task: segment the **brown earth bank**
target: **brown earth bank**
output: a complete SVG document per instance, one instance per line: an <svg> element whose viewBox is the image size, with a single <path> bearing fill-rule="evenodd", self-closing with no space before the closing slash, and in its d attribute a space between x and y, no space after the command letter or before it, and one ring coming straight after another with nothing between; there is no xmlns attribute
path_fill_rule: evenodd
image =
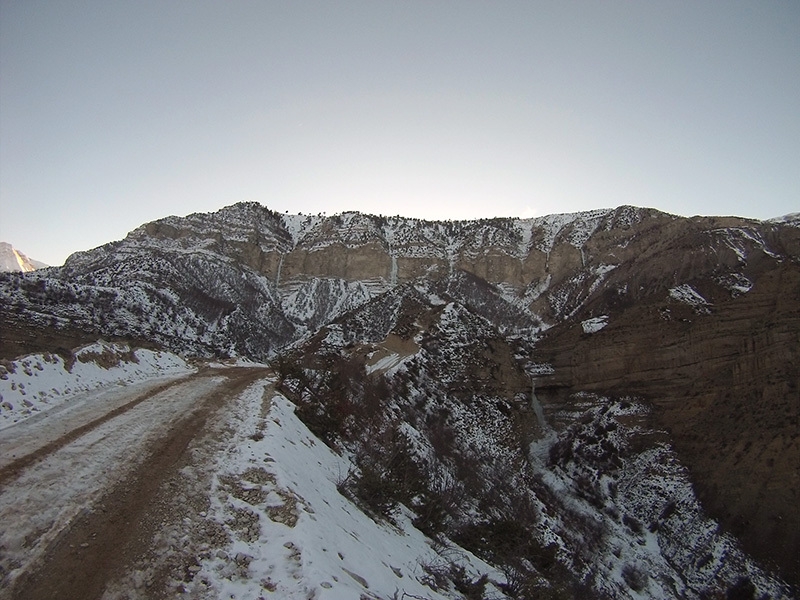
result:
<svg viewBox="0 0 800 600"><path fill-rule="evenodd" d="M105 335L101 336L95 331L87 331L61 326L57 328L16 321L8 315L0 313L0 359L13 360L21 356L41 352L47 352L59 354L67 357L72 354L71 350L95 341L100 337L109 342L125 342L134 347L157 350L161 350L158 345L146 339Z"/></svg>
<svg viewBox="0 0 800 600"><path fill-rule="evenodd" d="M711 516L742 541L744 549L795 586L800 585L800 442L800 268L786 264L762 276L747 294L712 305L710 314L702 314L666 297L615 309L601 303L594 307L594 314L609 314L608 326L592 335L584 333L579 321L554 328L537 345L538 359L552 363L554 374L540 379L537 385L543 403L569 403L571 393L585 391L613 395L638 395L652 405L652 425L667 432L682 461L689 469L696 492Z"/></svg>
<svg viewBox="0 0 800 600"><path fill-rule="evenodd" d="M111 489L92 507L86 507L49 549L36 569L15 581L9 597L18 600L91 600L101 598L109 582L124 575L129 564L146 550L163 515L150 514L165 503L158 501L159 495L166 493L162 485L188 462L188 444L202 433L210 417L254 382L265 376L265 368L232 368L220 370L207 369L197 376L224 375L228 380L220 393L219 387L198 400L196 408L168 430L167 434L152 445L144 459L129 476Z"/></svg>

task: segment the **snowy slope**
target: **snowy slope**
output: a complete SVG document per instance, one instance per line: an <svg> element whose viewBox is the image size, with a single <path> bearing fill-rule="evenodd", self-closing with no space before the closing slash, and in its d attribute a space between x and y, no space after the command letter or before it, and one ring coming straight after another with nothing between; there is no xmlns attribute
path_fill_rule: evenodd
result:
<svg viewBox="0 0 800 600"><path fill-rule="evenodd" d="M557 542L570 557L573 567L591 581L597 590L616 598L697 598L734 585L745 576L760 591L773 598L791 598L789 587L758 566L743 552L735 539L721 530L718 523L706 515L694 492L688 473L669 444L642 441L657 434L646 428L648 408L629 400L617 401L586 394L579 419L565 413L555 418L569 421L568 426L532 443L531 457L540 482L539 498L550 498L550 506L543 502L541 533Z"/></svg>
<svg viewBox="0 0 800 600"><path fill-rule="evenodd" d="M225 449L217 454L211 508L207 517L223 526L232 541L200 562L192 581L183 585L185 592L194 597L256 599L267 591L285 599L395 598L406 594L435 600L461 597L453 588L435 591L429 585L433 578L429 571L462 567L472 580L485 573L502 581L503 575L457 546L436 550L431 541L412 525L409 513L399 514L394 524L373 520L337 491L337 483L354 467L346 457L335 454L309 431L294 413L294 406L281 395L272 392L268 383L255 386L242 395L232 413L230 424L236 432ZM261 407L265 399L269 406L265 415Z"/></svg>
<svg viewBox="0 0 800 600"><path fill-rule="evenodd" d="M412 480L411 509L422 515L430 505L443 507L445 515L427 526L455 538L485 559L491 557L534 595L561 592L583 597L690 599L724 593L743 581L772 598L792 597L788 587L745 554L733 537L721 531L720 524L703 512L687 470L662 432L649 429L647 407L629 398L619 400L585 394L572 399L560 411L540 416L532 399L529 375L519 370L531 352L520 339L519 346L508 345L488 323L451 298L419 285L416 296L387 306L374 301L319 334L289 358L305 365L302 377L285 370L302 416L326 442L360 457L358 465L382 464L383 455L369 440L380 439L383 449L393 443L384 431L396 428L427 480L420 490ZM599 334L609 321L604 314L581 322L586 336ZM383 390L379 407L368 404L373 390ZM552 568L554 560L572 575L572 582ZM540 373L543 365L527 362L528 373ZM695 297L681 287L676 299ZM491 539L492 530L504 531L500 541ZM355 376L362 367L369 377Z"/></svg>
<svg viewBox="0 0 800 600"><path fill-rule="evenodd" d="M181 354L285 361L281 393L267 380L248 390L217 422L223 435L192 450L206 457L186 470L206 482L194 491L209 502L161 531L163 565L173 554L182 556L174 584L193 597L258 597L270 592L284 598L454 597L488 573L488 596L501 598L500 583L522 586L518 594L608 595L621 598L693 598L726 593L743 577L773 598L788 595L782 583L756 565L703 511L666 432L647 430L646 408L633 400L578 394L558 399L564 407L533 401L531 378L555 370L537 352L550 332L575 330L578 342L567 350L578 367L592 360L581 345L611 339L623 327L628 307L653 306L640 324L643 331L674 313L677 326L714 318L733 304L747 306L773 278L791 282L800 242L791 218L764 224L735 218L679 218L634 206L521 220L427 221L350 213L338 215L280 215L252 202L210 213L168 218L144 225L119 242L71 257L64 268L1 275L2 318L20 326L96 332L154 341ZM175 356L104 344L80 350L72 360L49 354L25 357L0 368L0 429L39 425L33 416L98 387L189 372L192 368ZM399 486L374 506L359 485L383 467L382 491ZM117 590L139 590L147 598L147 566L133 570ZM220 537L195 537L194 524L202 522Z"/></svg>
<svg viewBox="0 0 800 600"><path fill-rule="evenodd" d="M785 224L793 226L798 227L800 226L800 212L794 212L780 217L776 217L768 220L768 222L779 224Z"/></svg>
<svg viewBox="0 0 800 600"><path fill-rule="evenodd" d="M78 393L109 386L126 384L158 377L189 373L195 370L181 358L171 353L140 349L133 350L125 344L108 343L102 341L77 349L67 362L61 355L45 353L26 356L13 361L1 361L0 366L0 429L7 427L66 402Z"/></svg>

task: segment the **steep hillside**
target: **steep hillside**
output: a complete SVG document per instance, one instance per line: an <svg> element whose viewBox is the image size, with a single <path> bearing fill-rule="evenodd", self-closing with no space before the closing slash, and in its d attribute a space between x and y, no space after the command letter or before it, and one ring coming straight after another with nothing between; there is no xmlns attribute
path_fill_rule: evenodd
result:
<svg viewBox="0 0 800 600"><path fill-rule="evenodd" d="M570 401L571 394L581 391L617 395L636 394L653 406L652 426L667 431L677 452L689 467L695 488L708 510L745 543L746 548L796 581L800 570L800 517L794 507L800 501L798 415L800 408L800 271L797 264L797 229L767 232L769 242L759 237L758 229L722 229L694 231L683 227L678 237L662 250L643 255L609 278L609 284L650 289L636 302L622 301L610 290L592 299L575 319L547 332L537 344L537 356L553 366L553 373L537 381L542 394L554 408ZM676 268L672 280L653 275L666 270L663 263ZM602 319L603 328L586 330L592 319Z"/></svg>
<svg viewBox="0 0 800 600"><path fill-rule="evenodd" d="M630 207L525 220L503 219L460 222L435 222L347 213L330 217L277 214L255 203L243 203L209 214L170 217L142 226L118 242L71 256L63 267L27 277L5 276L0 285L7 302L3 323L13 332L15 323L24 323L24 330L36 325L47 336L55 329L68 336L84 331L137 340L150 340L176 350L204 355L233 354L267 358L287 344L310 334L330 320L401 283L422 277L436 279L462 270L490 284L529 319L552 325L575 311L618 264L637 254L640 239L643 243L677 218L655 211ZM41 349L21 331L11 339L20 343L10 351L32 351Z"/></svg>
<svg viewBox="0 0 800 600"><path fill-rule="evenodd" d="M370 513L388 520L401 505L413 509L417 527L445 545L449 539L500 569L507 577L506 591L515 597L701 598L749 586L761 594L779 596L789 591L744 553L736 540L706 514L692 486L690 473L672 447L668 434L653 427L653 407L631 396L621 397L586 393L572 394L564 404L547 403L543 413L531 384L545 368L531 359L538 354L525 339L510 339L469 308L458 282L442 280L426 285L405 284L406 290L395 290L393 301L378 299L332 323L277 362L280 390L298 406L297 413L315 434L338 451L355 457L355 467L340 484L343 491Z"/></svg>

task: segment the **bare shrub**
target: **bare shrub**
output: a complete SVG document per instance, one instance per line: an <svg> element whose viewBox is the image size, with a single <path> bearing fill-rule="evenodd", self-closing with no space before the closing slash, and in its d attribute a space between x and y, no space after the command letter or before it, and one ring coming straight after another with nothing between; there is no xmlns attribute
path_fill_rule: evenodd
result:
<svg viewBox="0 0 800 600"><path fill-rule="evenodd" d="M452 516L464 502L466 495L464 487L447 473L439 473L428 481L425 491L419 496L419 500L412 505L417 515L414 521L414 525L430 537L435 537L446 530L448 518Z"/></svg>
<svg viewBox="0 0 800 600"><path fill-rule="evenodd" d="M412 499L425 491L423 473L413 458L410 445L404 434L395 427L389 427L373 436L363 440L355 456L356 470L351 471L341 482L340 491L363 506L376 516L390 518L400 503L410 504Z"/></svg>
<svg viewBox="0 0 800 600"><path fill-rule="evenodd" d="M453 564L450 569L450 575L452 579L454 587L468 600L483 600L485 596L485 589L488 582L488 576L484 574L473 580L468 574L462 565Z"/></svg>
<svg viewBox="0 0 800 600"><path fill-rule="evenodd" d="M642 524L635 518L627 514L623 516L622 523L629 528L631 532L638 535L643 532Z"/></svg>
<svg viewBox="0 0 800 600"><path fill-rule="evenodd" d="M622 576L629 588L634 591L639 592L643 591L647 586L649 578L647 574L634 565L626 564L622 570Z"/></svg>
<svg viewBox="0 0 800 600"><path fill-rule="evenodd" d="M756 589L751 580L747 577L741 577L728 591L726 595L726 600L754 600L756 597Z"/></svg>

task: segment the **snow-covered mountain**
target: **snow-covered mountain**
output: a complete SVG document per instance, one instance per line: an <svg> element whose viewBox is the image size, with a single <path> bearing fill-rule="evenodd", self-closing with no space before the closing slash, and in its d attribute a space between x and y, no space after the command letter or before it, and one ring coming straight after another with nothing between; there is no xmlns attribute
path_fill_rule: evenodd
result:
<svg viewBox="0 0 800 600"><path fill-rule="evenodd" d="M791 225L796 227L800 227L800 212L794 212L778 217L770 219L769 221L774 223L785 224Z"/></svg>
<svg viewBox="0 0 800 600"><path fill-rule="evenodd" d="M6 242L0 242L0 272L14 272L19 271L24 272L28 272L47 267L45 263L31 259L24 254L13 248L12 245Z"/></svg>
<svg viewBox="0 0 800 600"><path fill-rule="evenodd" d="M766 257L775 262L785 253L782 245L796 243L796 229L739 219L682 219L653 210L628 207L523 220L508 219L456 222L437 222L349 213L330 217L277 214L256 203L242 203L212 213L167 218L139 227L123 240L69 257L64 267L33 277L6 280L5 293L11 304L27 315L25 321L155 341L173 349L201 354L227 353L265 358L331 320L402 283L419 279L441 279L465 273L486 283L503 307L491 317L504 329L544 329L575 316L591 299L612 294L628 302L680 285L700 276L714 282L714 294L735 295L753 283L747 274Z"/></svg>
<svg viewBox="0 0 800 600"><path fill-rule="evenodd" d="M404 505L413 509L415 526L433 538L453 542L500 568L508 577L507 591L513 597L699 598L742 588L777 598L790 591L745 553L740 542L708 515L693 486L691 474L671 444L668 432L653 428L654 405L637 397L579 392L560 402L548 402L531 385L547 372L526 340L500 336L491 324L458 301L451 286L440 282L390 294L331 324L278 361L282 392L297 405L297 413L317 436L354 460L356 467L342 483L343 490L375 515L390 515Z"/></svg>
<svg viewBox="0 0 800 600"><path fill-rule="evenodd" d="M762 222L730 217L681 218L651 209L627 207L536 218L438 222L350 213L332 216L279 214L255 203L241 203L214 213L165 218L139 227L123 240L69 257L64 267L0 276L2 352L5 356L72 346L98 336L160 346L175 352L205 357L237 356L272 362L280 375L278 386L312 434L352 461L353 471L342 478L340 489L376 519L390 521L408 509L417 528L442 544L455 543L506 574L506 594L518 597L707 597L726 593L792 595L779 579L800 584L800 517L796 510L800 440L796 437L800 341L800 232L791 219Z"/></svg>

